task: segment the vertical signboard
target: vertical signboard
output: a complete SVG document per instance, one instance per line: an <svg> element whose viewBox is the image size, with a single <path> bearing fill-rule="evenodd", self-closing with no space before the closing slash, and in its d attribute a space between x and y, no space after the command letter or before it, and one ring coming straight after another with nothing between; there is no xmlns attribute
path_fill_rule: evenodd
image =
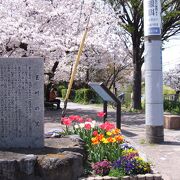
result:
<svg viewBox="0 0 180 180"><path fill-rule="evenodd" d="M44 126L43 122L44 116L44 104L43 73L43 58L0 58L0 148L39 148L44 146L44 132L43 134Z"/></svg>
<svg viewBox="0 0 180 180"><path fill-rule="evenodd" d="M157 35L161 35L161 0L144 0L144 36Z"/></svg>

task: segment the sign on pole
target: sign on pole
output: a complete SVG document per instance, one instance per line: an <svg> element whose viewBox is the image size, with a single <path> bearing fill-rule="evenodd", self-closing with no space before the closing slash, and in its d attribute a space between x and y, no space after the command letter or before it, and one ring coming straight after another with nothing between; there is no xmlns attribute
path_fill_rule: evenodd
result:
<svg viewBox="0 0 180 180"><path fill-rule="evenodd" d="M145 36L156 35L161 35L161 1L159 0L144 0L144 34Z"/></svg>

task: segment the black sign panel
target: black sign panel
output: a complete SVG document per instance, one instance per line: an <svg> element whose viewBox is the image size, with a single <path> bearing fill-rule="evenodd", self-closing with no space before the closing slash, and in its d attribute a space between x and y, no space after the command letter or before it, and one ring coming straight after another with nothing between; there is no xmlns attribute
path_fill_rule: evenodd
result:
<svg viewBox="0 0 180 180"><path fill-rule="evenodd" d="M94 82L90 82L88 83L91 88L93 88L96 93L105 101L109 102L120 103L119 99L101 82L100 83Z"/></svg>

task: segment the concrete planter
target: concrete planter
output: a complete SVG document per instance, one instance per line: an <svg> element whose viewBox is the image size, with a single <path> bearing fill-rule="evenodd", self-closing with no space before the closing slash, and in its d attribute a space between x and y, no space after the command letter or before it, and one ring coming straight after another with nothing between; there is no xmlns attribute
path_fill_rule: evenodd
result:
<svg viewBox="0 0 180 180"><path fill-rule="evenodd" d="M169 129L174 129L179 130L180 128L180 116L178 115L164 115L164 128Z"/></svg>

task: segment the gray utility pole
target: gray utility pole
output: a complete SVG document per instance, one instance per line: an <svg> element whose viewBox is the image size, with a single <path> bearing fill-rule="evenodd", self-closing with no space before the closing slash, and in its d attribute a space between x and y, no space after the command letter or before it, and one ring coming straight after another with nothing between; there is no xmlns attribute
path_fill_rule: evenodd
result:
<svg viewBox="0 0 180 180"><path fill-rule="evenodd" d="M145 49L144 53L145 63L145 83L146 105L146 112L145 116L146 120L146 138L147 142L152 143L159 143L164 141L163 115L163 98L162 89L163 85L162 80L162 53L161 30L161 0L144 0L144 31Z"/></svg>

